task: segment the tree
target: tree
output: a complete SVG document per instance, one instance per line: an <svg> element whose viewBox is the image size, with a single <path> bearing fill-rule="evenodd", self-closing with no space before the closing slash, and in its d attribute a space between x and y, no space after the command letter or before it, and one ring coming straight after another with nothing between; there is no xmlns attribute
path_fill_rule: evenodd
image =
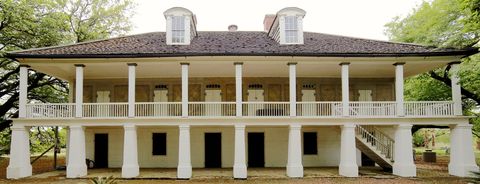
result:
<svg viewBox="0 0 480 184"><path fill-rule="evenodd" d="M390 23L386 24L386 33L390 40L395 41L413 43L444 48L462 48L478 46L480 38L480 21L479 17L480 7L479 0L435 0L431 2L423 2L421 5L414 9L412 13L403 18L397 17L393 19ZM449 74L451 67L449 64L448 66L409 78L405 83L405 98L408 100L451 100L451 80ZM472 109L480 105L480 63L480 55L476 54L466 58L462 59L459 72L461 79L463 106L467 115L479 115ZM475 123L476 127L474 132L480 132L480 123ZM470 121L475 122L479 118L475 118Z"/></svg>
<svg viewBox="0 0 480 184"><path fill-rule="evenodd" d="M131 0L0 0L0 132L8 128L11 124L13 117L18 117L18 82L19 63L11 59L5 57L5 53L9 51L58 45L86 41L96 39L101 39L124 34L130 30L131 26L129 19L132 14L133 4ZM67 82L39 72L29 71L28 82L28 98L33 101L50 102L66 102L68 93Z"/></svg>

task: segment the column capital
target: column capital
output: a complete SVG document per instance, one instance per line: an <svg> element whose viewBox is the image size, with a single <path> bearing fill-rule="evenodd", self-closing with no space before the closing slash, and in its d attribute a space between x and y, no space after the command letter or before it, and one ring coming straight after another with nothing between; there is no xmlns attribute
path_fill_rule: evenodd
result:
<svg viewBox="0 0 480 184"><path fill-rule="evenodd" d="M75 67L85 67L85 65L83 64L74 64Z"/></svg>
<svg viewBox="0 0 480 184"><path fill-rule="evenodd" d="M131 123L127 123L123 125L125 131L126 130L136 130L137 128L137 126Z"/></svg>
<svg viewBox="0 0 480 184"><path fill-rule="evenodd" d="M297 65L299 63L295 62L288 62L287 65Z"/></svg>
<svg viewBox="0 0 480 184"><path fill-rule="evenodd" d="M245 63L241 62L234 62L234 65L243 65Z"/></svg>
<svg viewBox="0 0 480 184"><path fill-rule="evenodd" d="M343 128L355 128L356 126L356 124L352 123L345 123L347 124L343 124L342 127Z"/></svg>
<svg viewBox="0 0 480 184"><path fill-rule="evenodd" d="M137 66L137 63L127 63L128 66Z"/></svg>
<svg viewBox="0 0 480 184"><path fill-rule="evenodd" d="M244 124L236 124L234 125L235 129L245 129L246 127L246 125Z"/></svg>
<svg viewBox="0 0 480 184"><path fill-rule="evenodd" d="M342 62L338 64L342 66L343 65L350 65L350 62Z"/></svg>
<svg viewBox="0 0 480 184"><path fill-rule="evenodd" d="M187 66L191 64L187 62L181 62L180 65L187 65Z"/></svg>
<svg viewBox="0 0 480 184"><path fill-rule="evenodd" d="M392 65L396 66L402 66L406 64L405 62L397 62Z"/></svg>
<svg viewBox="0 0 480 184"><path fill-rule="evenodd" d="M182 130L188 130L190 127L190 125L182 124L184 125L179 125L179 129Z"/></svg>
<svg viewBox="0 0 480 184"><path fill-rule="evenodd" d="M461 63L461 61L452 61L454 62L449 62L448 65L462 64Z"/></svg>
<svg viewBox="0 0 480 184"><path fill-rule="evenodd" d="M470 129L474 126L471 124L458 124L450 126L452 128L468 129Z"/></svg>
<svg viewBox="0 0 480 184"><path fill-rule="evenodd" d="M291 124L290 123L289 128L295 130L301 129L302 125L298 124Z"/></svg>
<svg viewBox="0 0 480 184"><path fill-rule="evenodd" d="M81 125L69 125L69 129L71 130L78 129L83 129L85 128Z"/></svg>
<svg viewBox="0 0 480 184"><path fill-rule="evenodd" d="M30 68L32 66L24 64L20 64L19 67L23 67Z"/></svg>
<svg viewBox="0 0 480 184"><path fill-rule="evenodd" d="M411 129L413 125L411 124L399 124L398 123L397 128L402 129L407 129L411 130Z"/></svg>
<svg viewBox="0 0 480 184"><path fill-rule="evenodd" d="M15 124L13 125L9 128L13 131L25 131L26 130L26 126L22 125L19 125Z"/></svg>

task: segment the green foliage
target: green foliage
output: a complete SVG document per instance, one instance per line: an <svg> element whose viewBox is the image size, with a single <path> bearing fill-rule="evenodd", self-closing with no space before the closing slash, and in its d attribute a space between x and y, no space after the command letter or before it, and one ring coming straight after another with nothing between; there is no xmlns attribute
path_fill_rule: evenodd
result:
<svg viewBox="0 0 480 184"><path fill-rule="evenodd" d="M107 176L109 177L98 177L92 178L90 179L90 183L95 184L115 184L117 183L116 179L112 176Z"/></svg>
<svg viewBox="0 0 480 184"><path fill-rule="evenodd" d="M432 78L427 74L421 74L416 76L406 79L404 89L405 100L410 101L434 101L451 100L451 91L450 87Z"/></svg>
<svg viewBox="0 0 480 184"><path fill-rule="evenodd" d="M423 147L424 145L424 132L422 131L418 131L413 134L413 143L414 147Z"/></svg>

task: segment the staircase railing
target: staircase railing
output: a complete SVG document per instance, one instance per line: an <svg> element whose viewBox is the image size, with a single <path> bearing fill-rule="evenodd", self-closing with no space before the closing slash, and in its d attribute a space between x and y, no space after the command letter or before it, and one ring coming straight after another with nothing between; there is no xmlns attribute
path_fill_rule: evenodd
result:
<svg viewBox="0 0 480 184"><path fill-rule="evenodd" d="M361 139L375 148L387 159L388 159L393 162L393 154L394 140L389 137L381 131L372 126L363 126L357 125L356 128L356 133L358 137L359 135Z"/></svg>

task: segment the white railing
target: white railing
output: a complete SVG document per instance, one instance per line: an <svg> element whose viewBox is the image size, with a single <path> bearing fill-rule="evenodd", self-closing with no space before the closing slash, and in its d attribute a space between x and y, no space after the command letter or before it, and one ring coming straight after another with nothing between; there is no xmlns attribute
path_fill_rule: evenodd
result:
<svg viewBox="0 0 480 184"><path fill-rule="evenodd" d="M243 107L242 105L243 111L243 116L273 116L278 117L285 116L289 116L290 112L289 111L290 103L288 102L243 102Z"/></svg>
<svg viewBox="0 0 480 184"><path fill-rule="evenodd" d="M211 117L215 117L236 116L236 103L234 102L189 102L188 106L189 112L189 116L196 116Z"/></svg>
<svg viewBox="0 0 480 184"><path fill-rule="evenodd" d="M389 137L381 131L372 126L363 126L357 125L356 128L356 132L357 136L363 140L364 142L369 144L374 147L387 159L388 159L393 162L394 139L393 141L393 139Z"/></svg>
<svg viewBox="0 0 480 184"><path fill-rule="evenodd" d="M26 117L29 118L71 118L75 116L75 104L73 103L51 103L53 104L47 103L39 103L35 104L27 104L26 107Z"/></svg>
<svg viewBox="0 0 480 184"><path fill-rule="evenodd" d="M396 116L396 102L383 102L377 101L379 102L350 102L349 106L350 108L349 113L350 116L365 117L373 116L378 117L387 116L391 117L392 116Z"/></svg>
<svg viewBox="0 0 480 184"><path fill-rule="evenodd" d="M323 117L340 116L342 115L341 106L341 102L297 102L297 116L316 117Z"/></svg>
<svg viewBox="0 0 480 184"><path fill-rule="evenodd" d="M404 102L405 117L406 116L423 116L427 117L444 116L453 116L454 114L454 106L452 101L418 101L412 102L414 101L410 101L408 102Z"/></svg>
<svg viewBox="0 0 480 184"><path fill-rule="evenodd" d="M102 118L121 117L127 117L128 115L128 103L84 103L83 106L83 117L92 118Z"/></svg>
<svg viewBox="0 0 480 184"><path fill-rule="evenodd" d="M182 107L181 106L181 102L137 102L139 103L135 103L135 116L138 117L174 117L181 116Z"/></svg>

